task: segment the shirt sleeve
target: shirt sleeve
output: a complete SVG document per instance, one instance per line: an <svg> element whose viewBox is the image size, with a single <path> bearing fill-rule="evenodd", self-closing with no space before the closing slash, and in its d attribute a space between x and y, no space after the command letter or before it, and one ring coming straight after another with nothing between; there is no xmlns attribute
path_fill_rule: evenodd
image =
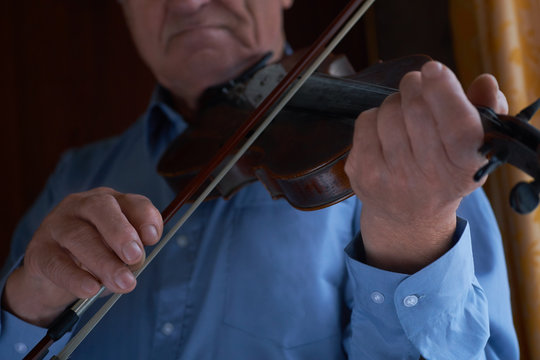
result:
<svg viewBox="0 0 540 360"><path fill-rule="evenodd" d="M0 315L0 353L2 356L0 359L21 359L47 334L47 329L30 324L22 320L1 308ZM65 345L69 339L69 334L54 343L50 348L49 354L43 358L48 360L53 354L57 354ZM0 279L0 298L2 295L7 276L19 265L22 260L22 255L13 264L11 269L3 270L7 274Z"/></svg>
<svg viewBox="0 0 540 360"><path fill-rule="evenodd" d="M44 190L33 205L21 220L16 229L11 243L10 252L1 272L0 281L0 297L2 296L6 280L13 270L17 268L21 264L27 244L47 213L52 209L61 198L57 190L63 180L65 168L62 161L50 178ZM47 329L29 324L1 308L0 315L0 359L21 359L45 336ZM51 354L55 354L64 346L69 337L65 336L51 347ZM44 358L47 359L52 355L49 355ZM64 159L68 158L65 154Z"/></svg>
<svg viewBox="0 0 540 360"><path fill-rule="evenodd" d="M459 218L455 236L455 244L445 255L423 269L412 275L389 272L366 265L358 258L360 240L351 242L346 249L348 270L353 284L354 299L350 327L351 337L346 343L350 359L382 358L387 359L417 359L421 356L427 359L519 359L519 352L512 320L510 298L503 252L497 227L489 207L487 215L470 215L474 222L474 232L466 219ZM478 198L465 201L477 203L474 214L478 214L478 202L484 207L486 203L482 192Z"/></svg>
<svg viewBox="0 0 540 360"><path fill-rule="evenodd" d="M32 325L27 323L6 311L2 310L1 315L2 331L0 335L0 352L3 359L21 359L47 334L47 329ZM69 340L69 335L67 335L54 343L49 349L49 353L43 359L50 359L54 354L58 354Z"/></svg>

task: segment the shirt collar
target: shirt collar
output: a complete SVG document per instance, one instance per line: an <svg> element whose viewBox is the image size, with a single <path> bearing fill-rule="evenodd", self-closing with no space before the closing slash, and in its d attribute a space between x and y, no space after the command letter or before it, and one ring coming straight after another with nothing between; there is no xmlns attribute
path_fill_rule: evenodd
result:
<svg viewBox="0 0 540 360"><path fill-rule="evenodd" d="M158 159L169 144L174 139L187 129L188 125L182 116L173 109L171 96L168 90L160 85L157 85L152 95L150 103L144 116L146 125L146 141L150 154L154 159Z"/></svg>

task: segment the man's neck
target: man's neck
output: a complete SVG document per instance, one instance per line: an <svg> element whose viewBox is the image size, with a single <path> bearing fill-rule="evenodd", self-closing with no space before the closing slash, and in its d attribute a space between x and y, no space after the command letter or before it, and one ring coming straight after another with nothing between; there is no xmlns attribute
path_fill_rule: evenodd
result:
<svg viewBox="0 0 540 360"><path fill-rule="evenodd" d="M194 121L197 113L201 107L208 104L208 99L214 96L220 96L240 83L244 83L250 79L256 72L263 68L269 63L276 61L275 55L271 52L269 52L249 63L249 67L244 67L240 74L230 80L211 86L196 93L192 93L192 97L186 96L178 96L173 89L169 89L172 99L172 106L190 123Z"/></svg>

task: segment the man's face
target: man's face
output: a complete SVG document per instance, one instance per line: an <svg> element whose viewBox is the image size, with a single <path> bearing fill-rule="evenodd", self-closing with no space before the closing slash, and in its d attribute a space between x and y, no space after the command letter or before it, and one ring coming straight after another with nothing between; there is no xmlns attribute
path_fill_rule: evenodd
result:
<svg viewBox="0 0 540 360"><path fill-rule="evenodd" d="M238 75L249 66L256 62L266 51L273 51L275 57L281 56L284 44L284 38L282 32L282 10L292 5L293 0L123 0L123 8L134 40L141 55L161 84L189 103L207 87L224 82Z"/></svg>

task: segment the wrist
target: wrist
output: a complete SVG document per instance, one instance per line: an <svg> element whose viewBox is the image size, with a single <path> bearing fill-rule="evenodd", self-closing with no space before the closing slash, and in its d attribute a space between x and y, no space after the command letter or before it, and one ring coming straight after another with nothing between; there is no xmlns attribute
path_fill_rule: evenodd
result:
<svg viewBox="0 0 540 360"><path fill-rule="evenodd" d="M8 278L5 285L1 300L3 309L23 320L31 324L42 327L46 327L64 310L67 305L73 301L72 297L62 291L52 284L48 285L41 281L31 278L25 274L23 267L14 270Z"/></svg>
<svg viewBox="0 0 540 360"><path fill-rule="evenodd" d="M361 219L362 236L365 253L365 262L369 265L389 271L411 274L416 272L433 262L446 253L453 246L453 237L456 227L456 215L453 211L435 216L404 220L393 217L389 218L377 215L363 209Z"/></svg>

